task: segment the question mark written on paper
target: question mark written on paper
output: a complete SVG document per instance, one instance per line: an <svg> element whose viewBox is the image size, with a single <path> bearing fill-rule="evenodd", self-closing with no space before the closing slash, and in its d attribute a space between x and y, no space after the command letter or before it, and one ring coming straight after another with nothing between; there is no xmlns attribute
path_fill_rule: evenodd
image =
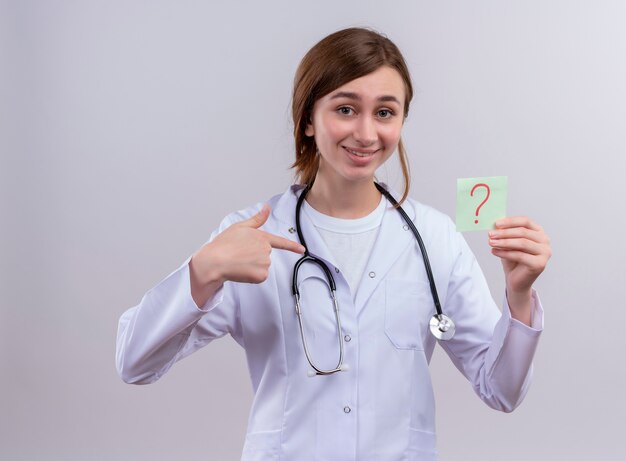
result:
<svg viewBox="0 0 626 461"><path fill-rule="evenodd" d="M482 183L478 183L480 184L475 184L471 190L470 195L473 197L476 189L482 187L486 188L487 193L485 199L480 203L476 209L475 214L476 218L474 222L476 224L478 224L478 218L479 212L482 206L488 201L490 194L490 188L488 184Z"/></svg>
<svg viewBox="0 0 626 461"><path fill-rule="evenodd" d="M457 208L456 225L458 231L488 230L494 228L495 221L506 216L507 183L508 179L504 176L496 177L462 178L457 180Z"/></svg>

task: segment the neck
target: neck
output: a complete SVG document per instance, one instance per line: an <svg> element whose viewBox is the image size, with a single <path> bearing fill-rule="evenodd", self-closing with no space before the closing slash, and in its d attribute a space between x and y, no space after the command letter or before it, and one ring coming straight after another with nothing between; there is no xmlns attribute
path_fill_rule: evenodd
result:
<svg viewBox="0 0 626 461"><path fill-rule="evenodd" d="M381 197L380 193L376 188L372 179L355 182L336 182L327 180L325 177L318 174L313 185L306 198L307 203L319 212L333 217L347 219L354 219L363 217L368 215L379 205Z"/></svg>

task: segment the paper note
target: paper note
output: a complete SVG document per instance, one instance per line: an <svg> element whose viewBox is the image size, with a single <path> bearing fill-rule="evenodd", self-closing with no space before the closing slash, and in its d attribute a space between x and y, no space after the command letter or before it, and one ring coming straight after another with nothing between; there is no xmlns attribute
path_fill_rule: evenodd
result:
<svg viewBox="0 0 626 461"><path fill-rule="evenodd" d="M457 204L456 225L457 231L489 230L494 228L495 221L506 216L507 182L507 176L492 177L462 178L457 179Z"/></svg>

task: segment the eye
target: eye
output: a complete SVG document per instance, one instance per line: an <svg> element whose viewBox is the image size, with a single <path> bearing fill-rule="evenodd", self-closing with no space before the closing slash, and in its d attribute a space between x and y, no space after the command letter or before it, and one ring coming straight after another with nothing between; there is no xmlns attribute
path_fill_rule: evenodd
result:
<svg viewBox="0 0 626 461"><path fill-rule="evenodd" d="M378 111L378 116L383 119L390 118L394 115L393 111L392 111L388 109L382 109Z"/></svg>
<svg viewBox="0 0 626 461"><path fill-rule="evenodd" d="M343 115L352 115L353 113L354 112L352 108L347 106L342 106L337 109L338 112Z"/></svg>

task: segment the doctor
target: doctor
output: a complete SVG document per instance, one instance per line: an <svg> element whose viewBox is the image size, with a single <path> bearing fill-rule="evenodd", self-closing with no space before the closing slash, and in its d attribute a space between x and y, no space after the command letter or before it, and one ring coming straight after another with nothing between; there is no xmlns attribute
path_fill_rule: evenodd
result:
<svg viewBox="0 0 626 461"><path fill-rule="evenodd" d="M391 191L423 237L442 309L456 324L455 336L439 343L488 406L508 413L520 404L529 386L532 360L542 328L543 311L532 285L550 258L549 240L541 227L526 217L503 218L488 235L493 254L502 260L507 285L501 313L492 300L488 287L472 252L447 216L408 197L408 163L400 135L413 93L409 72L400 51L388 38L369 30L353 28L333 33L314 46L301 61L294 81L293 104L297 184L264 203L227 216L204 246L120 317L116 358L119 375L128 383L143 384L156 381L177 361L219 337L230 334L245 350L255 396L241 460L342 460L379 461L436 459L434 399L428 367L437 339L430 334L429 322L435 311L421 250L401 215L375 186L375 172L390 156L398 154L406 184L401 195ZM337 365L340 347L343 351L343 370L329 375L314 375L305 354L291 288L294 266L305 250L296 233L296 204L306 185L311 185L299 214L299 226L309 253L320 258L334 276L341 323L338 328L324 273L316 264L303 264L297 279L304 331L313 360L326 370Z"/></svg>

